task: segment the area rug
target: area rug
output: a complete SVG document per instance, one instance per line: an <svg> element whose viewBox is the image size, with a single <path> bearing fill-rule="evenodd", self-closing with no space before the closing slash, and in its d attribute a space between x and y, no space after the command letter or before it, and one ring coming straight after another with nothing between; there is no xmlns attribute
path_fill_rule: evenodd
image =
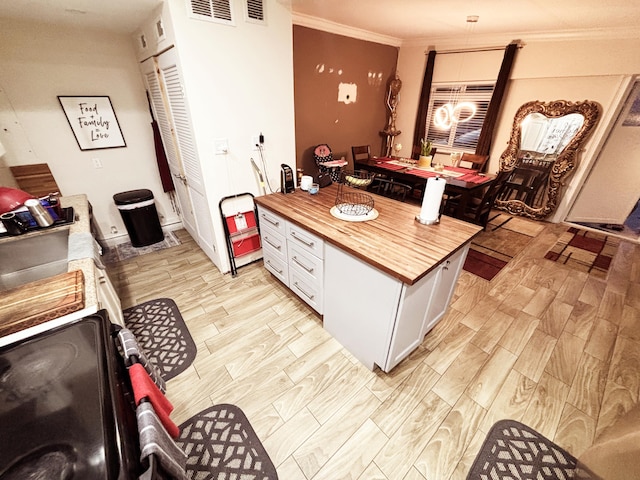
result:
<svg viewBox="0 0 640 480"><path fill-rule="evenodd" d="M220 404L206 409L180 425L180 437L175 441L188 456L186 469L188 478L202 480L277 480L278 476L275 467L244 413L240 408L229 404Z"/></svg>
<svg viewBox="0 0 640 480"><path fill-rule="evenodd" d="M189 367L195 358L197 351L196 345L192 338L175 302L167 297L148 301L123 310L125 324L132 332L150 360L159 368L165 381L170 380Z"/></svg>
<svg viewBox="0 0 640 480"><path fill-rule="evenodd" d="M493 212L486 228L472 242L463 269L486 280L490 281L517 255L528 245L530 241L546 227L542 223L520 217L516 217L503 213Z"/></svg>
<svg viewBox="0 0 640 480"><path fill-rule="evenodd" d="M133 247L130 241L118 244L108 249L105 253L103 259L106 264L114 263L161 250L182 244L173 232L169 231L164 233L164 240L154 244L142 247Z"/></svg>
<svg viewBox="0 0 640 480"><path fill-rule="evenodd" d="M619 238L601 233L570 227L560 237L554 246L546 253L544 258L564 264L576 270L588 273L600 278L606 278L607 274L620 242Z"/></svg>
<svg viewBox="0 0 640 480"><path fill-rule="evenodd" d="M595 480L599 478L579 464L575 457L533 429L519 422L511 420L501 420L496 423L489 432L467 476L467 480L527 480L550 479L564 480L575 479L585 480L590 479Z"/></svg>

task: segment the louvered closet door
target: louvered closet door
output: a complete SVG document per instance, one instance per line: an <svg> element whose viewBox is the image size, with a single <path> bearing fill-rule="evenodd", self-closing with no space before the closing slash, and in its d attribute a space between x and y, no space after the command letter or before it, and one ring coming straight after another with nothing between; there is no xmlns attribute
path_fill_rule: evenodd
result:
<svg viewBox="0 0 640 480"><path fill-rule="evenodd" d="M163 90L158 77L156 63L153 57L140 64L147 90L150 96L154 115L157 120L162 140L172 176L178 203L180 217L186 229L195 240L198 235L197 226L189 193L186 183L186 177L183 173L175 142L170 118L167 112Z"/></svg>
<svg viewBox="0 0 640 480"><path fill-rule="evenodd" d="M214 249L214 234L212 221L207 202L201 167L195 144L188 104L178 64L178 56L176 50L172 48L157 57L160 77L166 90L166 96L168 103L168 110L172 121L174 137L178 147L179 157L186 179L186 183L192 203L194 215L197 221L198 235L197 241L199 245L214 262L218 259Z"/></svg>

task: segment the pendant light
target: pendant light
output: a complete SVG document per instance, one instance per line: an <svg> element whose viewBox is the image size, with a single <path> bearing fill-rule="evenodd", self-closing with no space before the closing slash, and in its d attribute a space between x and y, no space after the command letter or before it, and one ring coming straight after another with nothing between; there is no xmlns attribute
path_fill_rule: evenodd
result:
<svg viewBox="0 0 640 480"><path fill-rule="evenodd" d="M449 130L455 123L463 123L471 120L475 115L477 108L475 103L467 101L462 102L458 102L459 94L459 89L456 89L456 95L452 94L449 102L435 110L433 117L433 122L435 126L444 130ZM466 44L468 44L469 37L479 19L478 15L471 15L466 18L467 28ZM459 68L459 77L461 76L462 62Z"/></svg>

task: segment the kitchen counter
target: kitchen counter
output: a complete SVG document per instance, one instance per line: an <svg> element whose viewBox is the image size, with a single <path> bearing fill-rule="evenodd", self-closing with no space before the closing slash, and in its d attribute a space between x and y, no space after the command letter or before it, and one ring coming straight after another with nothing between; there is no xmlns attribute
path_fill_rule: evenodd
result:
<svg viewBox="0 0 640 480"><path fill-rule="evenodd" d="M378 215L375 220L363 222L347 222L334 217L329 211L335 202L338 187L334 184L321 190L315 196L299 189L286 195L278 193L254 198L257 204L266 208L322 238L326 241L409 285L413 285L450 256L456 252L482 231L482 227L442 215L439 225L422 225L414 219L420 212L420 207L372 194Z"/></svg>
<svg viewBox="0 0 640 480"><path fill-rule="evenodd" d="M61 295L69 295L69 275L57 275L47 279L43 279L0 293L0 298L11 299L13 305L7 305L8 302L0 301L0 345L5 345L40 332L97 312L99 306L94 259L95 255L94 239L91 233L89 205L86 195L74 195L60 198L61 207L73 207L75 219L73 223L29 232L17 237L8 237L0 238L0 249L3 243L20 241L33 236L46 235L53 229L69 229L68 252L68 272L83 272L73 276L83 283L82 301L74 303L73 307L67 306L60 310L61 316L55 318L57 305L53 292L59 291ZM15 317L15 305L17 301L34 302L34 286L48 294L42 297L48 299L41 306L41 311L36 315L31 308L23 328ZM5 323L12 324L3 330L3 316L11 315Z"/></svg>

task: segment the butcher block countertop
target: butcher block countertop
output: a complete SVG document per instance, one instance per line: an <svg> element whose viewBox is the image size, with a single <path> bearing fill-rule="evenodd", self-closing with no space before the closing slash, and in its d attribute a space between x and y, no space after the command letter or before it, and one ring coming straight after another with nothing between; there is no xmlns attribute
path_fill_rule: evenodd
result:
<svg viewBox="0 0 640 480"><path fill-rule="evenodd" d="M333 216L330 212L335 203L338 187L334 184L320 190L315 196L299 189L293 193L287 194L276 193L255 198L255 203L277 214L324 239L328 242L409 285L414 284L481 232L482 227L445 216L441 217L439 225L422 225L414 219L420 212L419 206L401 202L373 194L375 209L380 213L376 219L363 222L344 221Z"/></svg>
<svg viewBox="0 0 640 480"><path fill-rule="evenodd" d="M3 297L3 303L0 309L0 336L4 336L60 317L84 308L84 276L82 270L76 270L45 279L32 282L20 287L4 292Z"/></svg>
<svg viewBox="0 0 640 480"><path fill-rule="evenodd" d="M85 194L61 197L61 207L74 207L75 220L71 224L53 228L69 228L69 252L67 273L62 274L35 281L0 293L0 344L10 343L17 336L11 335L34 326L44 329L47 324L52 327L71 314L81 317L97 312L98 306L97 289L94 262L94 247L90 227L89 203ZM0 244L4 241L15 241L16 237L0 238ZM24 234L23 236L43 234L38 230Z"/></svg>

